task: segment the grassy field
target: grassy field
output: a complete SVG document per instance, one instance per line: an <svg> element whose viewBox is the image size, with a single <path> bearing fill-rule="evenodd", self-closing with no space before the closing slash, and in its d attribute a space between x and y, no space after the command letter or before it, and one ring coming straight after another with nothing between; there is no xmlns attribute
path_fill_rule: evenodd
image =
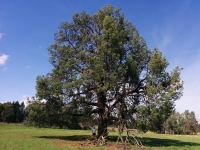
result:
<svg viewBox="0 0 200 150"><path fill-rule="evenodd" d="M0 150L56 150L79 149L92 149L90 150L111 149L113 150L117 148L112 146L102 147L98 147L83 145L84 141L88 138L90 138L90 131L82 130L71 130L59 129L39 128L27 127L22 125L10 124L0 124ZM157 150L164 149L172 150L176 149L185 150L189 149L200 150L200 135L166 135L150 133L145 133L147 134L142 135L142 139L143 143L147 148L152 150L156 149ZM111 133L113 138L116 133ZM112 145L115 145L114 141Z"/></svg>

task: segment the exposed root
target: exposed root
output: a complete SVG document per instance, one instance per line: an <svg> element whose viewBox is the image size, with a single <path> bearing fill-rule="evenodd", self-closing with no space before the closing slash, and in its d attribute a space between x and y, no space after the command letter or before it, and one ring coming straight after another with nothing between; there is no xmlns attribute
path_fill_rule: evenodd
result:
<svg viewBox="0 0 200 150"><path fill-rule="evenodd" d="M124 145L124 149L126 150L126 149L130 148L131 144L133 146L137 146L139 148L143 148L141 149L145 148L142 143L140 139L137 138L139 134L138 130L134 129L129 129L126 127L126 123L122 121L120 123L119 121L118 130L118 135L119 133L117 141L118 144L119 142L123 144ZM123 133L125 132L125 134L123 137Z"/></svg>
<svg viewBox="0 0 200 150"><path fill-rule="evenodd" d="M93 139L95 140L90 141L91 143L92 144L98 146L102 146L106 145L108 134L108 133L107 129L104 130L107 132L103 132L105 133L98 138ZM88 141L89 141L89 140L88 139Z"/></svg>

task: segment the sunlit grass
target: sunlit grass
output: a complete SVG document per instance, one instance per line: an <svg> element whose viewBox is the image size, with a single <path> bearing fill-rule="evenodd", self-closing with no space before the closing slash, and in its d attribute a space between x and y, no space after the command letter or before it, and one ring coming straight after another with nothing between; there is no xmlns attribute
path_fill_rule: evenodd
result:
<svg viewBox="0 0 200 150"><path fill-rule="evenodd" d="M88 130L74 130L60 129L40 128L28 127L23 125L11 124L0 124L0 150L56 150L79 149L87 149L85 148L81 148L80 143L83 143L83 141L90 137L91 132ZM167 135L151 133L147 133L142 135L142 141L145 146L149 149L167 149L171 150L175 149L179 150L180 149L189 149L200 150L200 135ZM105 147L97 147L93 146L95 147L90 147L90 149L105 149ZM116 135L116 131L114 134L113 132L109 135Z"/></svg>

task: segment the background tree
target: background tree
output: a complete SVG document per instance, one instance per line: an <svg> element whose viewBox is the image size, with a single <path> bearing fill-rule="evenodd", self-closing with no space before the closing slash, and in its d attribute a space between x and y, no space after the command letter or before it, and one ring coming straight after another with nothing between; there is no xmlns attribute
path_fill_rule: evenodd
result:
<svg viewBox="0 0 200 150"><path fill-rule="evenodd" d="M2 122L15 123L19 123L24 121L24 104L22 101L21 105L18 101L14 102L9 102L3 103L1 104L0 102L0 121Z"/></svg>
<svg viewBox="0 0 200 150"><path fill-rule="evenodd" d="M14 122L19 123L23 121L24 119L24 111L25 107L23 101L21 104L17 101L15 102L13 102L13 106L14 116L15 120L14 118Z"/></svg>
<svg viewBox="0 0 200 150"><path fill-rule="evenodd" d="M61 126L61 124L59 123L62 118L62 107L64 104L61 98L62 97L61 92L61 87L58 80L57 80L52 76L49 75L45 76L38 76L37 79L36 90L37 88L37 94L36 96L43 100L45 99L45 108L49 126Z"/></svg>
<svg viewBox="0 0 200 150"><path fill-rule="evenodd" d="M45 105L43 102L39 101L36 99L32 98L32 100L30 100L28 106L27 105L25 112L26 110L26 123L29 125L31 125L39 127L43 127L47 126L47 121Z"/></svg>
<svg viewBox="0 0 200 150"><path fill-rule="evenodd" d="M87 110L85 110L74 101L72 101L72 102L62 106L59 110L59 114L57 114L57 107L54 108L56 109L52 111L54 112L50 112L49 105L48 101L34 98L28 100L29 102L25 110L26 114L26 124L38 127L50 127L63 128L78 129L83 128L88 129L89 126L93 119L90 117L88 117L88 113L90 109L87 106L83 108L87 108ZM55 106L54 103L51 103L50 108L54 109L52 108Z"/></svg>
<svg viewBox="0 0 200 150"><path fill-rule="evenodd" d="M166 121L164 124L165 133L174 134L183 134L183 118L180 113L176 112L174 112Z"/></svg>
<svg viewBox="0 0 200 150"><path fill-rule="evenodd" d="M5 122L9 123L14 122L15 118L14 117L14 111L13 106L11 102L6 102L8 103L4 103L4 109L2 113L2 121Z"/></svg>
<svg viewBox="0 0 200 150"><path fill-rule="evenodd" d="M65 104L74 101L80 104L85 104L92 107L91 114L95 113L98 119L98 137L107 134L107 124L109 119L129 121L134 119L134 115L140 102L155 101L176 100L180 95L182 86L177 69L171 74L167 73L166 70L168 63L158 50L152 52L148 49L144 40L139 34L134 26L124 18L119 9L115 9L109 5L92 16L84 12L73 16L72 23L63 22L55 36L55 43L51 45L49 49L50 55L50 61L53 66L52 72L44 78L51 78L50 86L41 86L43 93L49 93L43 95L38 89L37 92L39 97L47 100L60 98ZM59 86L59 90L54 90L54 85L55 81ZM36 87L40 87L38 83Z"/></svg>
<svg viewBox="0 0 200 150"><path fill-rule="evenodd" d="M0 122L4 121L3 120L3 113L4 109L3 104L0 103Z"/></svg>
<svg viewBox="0 0 200 150"><path fill-rule="evenodd" d="M181 114L176 112L171 115L166 121L164 125L164 128L166 133L177 134L197 134L198 130L198 123L194 112L192 110L191 112L187 110L185 112Z"/></svg>
<svg viewBox="0 0 200 150"><path fill-rule="evenodd" d="M183 133L186 134L196 134L198 130L198 120L197 122L195 114L192 110L191 112L188 110L187 110L182 114L184 119L183 124Z"/></svg>

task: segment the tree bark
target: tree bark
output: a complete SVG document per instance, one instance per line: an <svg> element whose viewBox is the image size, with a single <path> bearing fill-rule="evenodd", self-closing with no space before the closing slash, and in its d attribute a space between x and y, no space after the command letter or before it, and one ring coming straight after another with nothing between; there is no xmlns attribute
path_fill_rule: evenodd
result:
<svg viewBox="0 0 200 150"><path fill-rule="evenodd" d="M97 137L100 138L98 137L103 136L107 137L107 121L106 106L106 95L105 97L104 93L100 92L102 93L99 93L97 94L98 98L98 105L97 103L98 111L98 130Z"/></svg>
<svg viewBox="0 0 200 150"><path fill-rule="evenodd" d="M107 132L107 119L101 118L100 116L98 124L98 132L97 137L99 138L101 136L107 137L108 133Z"/></svg>

